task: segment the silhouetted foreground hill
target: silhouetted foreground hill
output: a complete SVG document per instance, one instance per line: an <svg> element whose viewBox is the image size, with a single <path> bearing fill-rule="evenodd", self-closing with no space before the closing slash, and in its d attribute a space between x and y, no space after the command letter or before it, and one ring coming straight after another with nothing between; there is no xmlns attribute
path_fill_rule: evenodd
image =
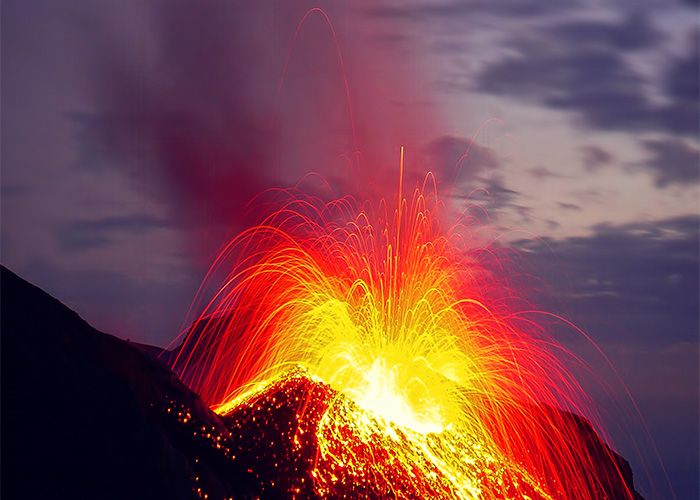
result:
<svg viewBox="0 0 700 500"><path fill-rule="evenodd" d="M2 395L2 498L69 498L73 499L192 498L321 498L407 498L452 498L451 486L432 471L432 479L427 478L420 453L410 448L404 438L402 452L394 440L370 433L370 440L347 417L354 403L301 371L293 372L256 394L226 417L218 417L162 363L126 342L97 331L61 303L2 267L1 283ZM632 486L632 474L626 462L608 450L586 421L572 415L602 471L618 467L623 472L624 482L618 477L605 486L601 498L619 499L618 492ZM332 425L322 421L328 406L334 405ZM397 461L397 449L411 460ZM508 498L499 493L487 498ZM543 413L557 410L542 408Z"/></svg>
<svg viewBox="0 0 700 500"><path fill-rule="evenodd" d="M175 499L196 498L196 476L207 475L208 489L221 497L232 492L232 486L210 471L205 461L194 462L200 453L186 440L184 428L164 417L162 409L174 401L187 406L202 424L226 432L220 420L165 366L121 340L96 330L54 298L2 267L1 277L2 427L2 498L78 498L93 499L166 498Z"/></svg>

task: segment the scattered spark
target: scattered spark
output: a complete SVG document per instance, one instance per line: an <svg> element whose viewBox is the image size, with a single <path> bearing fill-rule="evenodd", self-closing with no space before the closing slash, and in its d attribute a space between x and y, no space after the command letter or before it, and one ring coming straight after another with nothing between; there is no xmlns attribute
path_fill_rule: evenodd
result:
<svg viewBox="0 0 700 500"><path fill-rule="evenodd" d="M290 416L287 441L291 449L309 446L310 435L317 450L311 475L315 493L322 498L351 498L375 484L391 485L392 491L376 492L376 498L567 498L594 499L607 480L587 450L577 419L553 407L586 415L586 396L560 360L568 354L529 316L519 313L517 295L486 265L489 257L499 264L493 249L475 244L472 227L465 223L442 227L449 214L436 193L417 189L409 200L398 197L394 210L382 199L376 209L367 201L357 210L348 197L329 203L287 192L288 200L263 222L238 236L219 257L210 274L231 268L214 299L209 302L173 364L186 381L222 416L249 412L269 423L261 404L286 404L284 392L271 401L264 396L281 376L293 381L298 366L324 390L299 403L308 410ZM285 492L293 498L298 484ZM629 488L622 498L633 498Z"/></svg>

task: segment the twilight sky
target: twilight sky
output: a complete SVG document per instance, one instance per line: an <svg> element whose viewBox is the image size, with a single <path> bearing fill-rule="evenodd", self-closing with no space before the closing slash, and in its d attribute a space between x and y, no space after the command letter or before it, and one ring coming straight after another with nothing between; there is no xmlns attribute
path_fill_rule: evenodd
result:
<svg viewBox="0 0 700 500"><path fill-rule="evenodd" d="M390 197L396 182L399 145L406 149L409 188L430 168L441 183L464 193L483 186L491 196L475 195L497 225L516 230L508 239L534 275L552 288L556 301L544 298L543 309L559 307L601 347L630 391L654 439L678 499L698 499L699 110L699 25L697 0L446 0L326 2L149 1L7 0L2 4L2 149L1 153L2 263L66 303L97 328L121 337L166 346L182 328L188 307L217 250L252 219L246 203L265 188L292 186L311 170L322 173L336 193L358 195L358 184ZM627 442L618 447L631 462L648 500L672 498L647 443L639 458ZM311 14L293 44L295 29L305 13L313 6L323 7L333 22L348 79L347 95L332 31L318 11ZM563 343L609 377L603 362L573 335L562 334ZM351 155L356 148L363 152L365 171L355 175L339 155ZM474 138L474 144L459 173L452 168ZM642 443L639 428L630 437Z"/></svg>

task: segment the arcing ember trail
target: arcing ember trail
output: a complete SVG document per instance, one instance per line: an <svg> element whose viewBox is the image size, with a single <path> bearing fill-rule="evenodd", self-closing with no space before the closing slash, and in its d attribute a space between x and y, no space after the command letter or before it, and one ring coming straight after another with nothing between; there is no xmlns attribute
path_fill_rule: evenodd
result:
<svg viewBox="0 0 700 500"><path fill-rule="evenodd" d="M358 209L349 197L328 203L306 196L279 193L286 201L262 223L242 233L225 250L210 271L210 278L230 269L172 363L174 370L220 415L239 444L228 450L228 459L248 464L254 490L291 498L357 498L570 499L638 498L616 454L601 443L586 421L568 412L587 415L586 396L561 362L568 355L533 319L533 312L488 266L498 265L498 249L475 245L468 221L445 226L448 211L436 193L422 188L406 200L399 194L392 210L384 199L375 206L366 201Z"/></svg>

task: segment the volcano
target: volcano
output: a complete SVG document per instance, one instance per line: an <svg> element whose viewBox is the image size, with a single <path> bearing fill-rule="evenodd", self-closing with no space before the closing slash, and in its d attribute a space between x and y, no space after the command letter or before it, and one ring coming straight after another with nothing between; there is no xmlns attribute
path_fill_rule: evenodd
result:
<svg viewBox="0 0 700 500"><path fill-rule="evenodd" d="M517 455L507 462L491 455L473 438L448 429L440 433L419 434L361 408L350 399L300 367L294 367L264 385L238 397L223 413L216 415L147 348L141 348L94 329L63 304L2 267L2 493L8 498L231 498L238 499L445 498L516 499L578 498L582 494L592 498L643 500L634 489L630 465L603 442L584 418L543 405L522 405L545 425L554 413L579 435L571 437L569 446L583 448L596 472L580 471L586 477L597 477L586 492L562 490L554 497L539 486L548 479L536 477L519 466ZM460 457L460 477L455 477L445 465L447 451ZM573 454L563 449L559 466L576 475L578 464L566 460ZM524 444L522 456L530 452Z"/></svg>

